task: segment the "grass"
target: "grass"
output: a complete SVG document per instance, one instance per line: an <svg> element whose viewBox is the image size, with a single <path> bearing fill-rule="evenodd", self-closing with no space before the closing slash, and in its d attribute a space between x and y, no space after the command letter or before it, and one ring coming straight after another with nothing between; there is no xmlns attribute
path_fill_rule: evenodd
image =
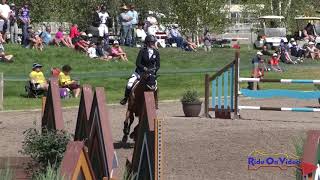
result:
<svg viewBox="0 0 320 180"><path fill-rule="evenodd" d="M11 64L0 63L0 72L4 72L5 79L4 102L5 110L28 109L41 108L41 100L37 99L29 99L22 97L25 93L24 86L31 68L33 62L37 62L44 65L43 69L47 77L49 77L51 67L60 67L65 64L70 64L73 68L72 77L80 80L81 84L90 84L94 87L105 87L108 103L116 103L121 99L128 78L134 70L135 66L135 59L139 49L135 48L126 48L129 59L129 63L121 62L104 62L90 59L82 54L74 51L70 49L49 47L42 52L22 48L19 46L9 44L5 47L8 53L14 54L15 58L15 62ZM160 100L176 99L180 99L183 93L188 89L194 89L199 91L200 95L204 97L204 73L215 74L213 73L233 59L235 50L231 49L214 49L209 54L202 51L196 53L180 51L179 49L167 48L165 49L160 49L161 59L161 63L160 76L158 80L160 95ZM271 78L292 78L319 79L318 62L308 62L297 66L290 65L284 66L286 72L281 74L279 73L267 73L266 77ZM255 54L255 50L249 50L246 47L241 50L241 76L246 77L250 77L251 65L251 57ZM305 90L314 90L313 85L282 85L269 83L261 85L264 88L275 88L273 89L283 88ZM79 99L69 99L62 101L63 106L74 106L78 104Z"/></svg>

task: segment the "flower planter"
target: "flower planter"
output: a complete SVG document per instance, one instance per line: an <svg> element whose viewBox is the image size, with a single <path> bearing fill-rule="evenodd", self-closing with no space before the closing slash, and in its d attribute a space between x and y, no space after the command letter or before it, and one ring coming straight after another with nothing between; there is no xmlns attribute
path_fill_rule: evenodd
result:
<svg viewBox="0 0 320 180"><path fill-rule="evenodd" d="M201 108L202 102L196 102L190 103L182 102L183 110L184 113L186 117L198 117L201 111Z"/></svg>

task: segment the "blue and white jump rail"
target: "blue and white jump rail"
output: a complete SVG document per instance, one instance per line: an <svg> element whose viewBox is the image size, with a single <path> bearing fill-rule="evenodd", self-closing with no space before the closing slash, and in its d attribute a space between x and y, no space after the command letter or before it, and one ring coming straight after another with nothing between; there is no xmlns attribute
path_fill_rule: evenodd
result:
<svg viewBox="0 0 320 180"><path fill-rule="evenodd" d="M250 78L243 78L239 76L240 53L237 50L235 60L228 64L214 75L210 77L207 73L205 79L205 116L210 118L209 112L214 110L215 114L215 118L231 119L231 112L234 112L234 117L236 118L240 117L240 110L251 110L274 111L308 112L320 112L320 108L294 107L272 107L250 106L239 105L239 95L252 98L276 98L283 97L297 99L320 99L320 91L302 91L281 89L255 90L244 89L240 89L240 83L246 82L261 83L270 83L293 84L320 84L320 80L298 79L272 79ZM209 103L210 93L212 98L211 107Z"/></svg>
<svg viewBox="0 0 320 180"><path fill-rule="evenodd" d="M320 84L320 80L316 80L300 79L268 79L252 78L239 78L239 82L241 83L242 82L262 82L279 83L290 84L290 83L294 84L292 83L303 84Z"/></svg>

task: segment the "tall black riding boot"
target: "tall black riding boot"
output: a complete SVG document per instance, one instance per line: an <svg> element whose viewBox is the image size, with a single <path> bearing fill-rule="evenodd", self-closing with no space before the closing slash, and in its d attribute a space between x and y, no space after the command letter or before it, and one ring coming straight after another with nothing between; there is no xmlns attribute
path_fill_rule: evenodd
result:
<svg viewBox="0 0 320 180"><path fill-rule="evenodd" d="M126 104L130 94L131 90L131 89L126 88L124 97L120 102L121 105L125 105Z"/></svg>

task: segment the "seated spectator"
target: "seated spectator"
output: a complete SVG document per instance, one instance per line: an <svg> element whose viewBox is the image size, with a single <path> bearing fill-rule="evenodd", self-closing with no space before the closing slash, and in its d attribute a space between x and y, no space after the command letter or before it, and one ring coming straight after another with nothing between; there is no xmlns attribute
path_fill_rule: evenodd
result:
<svg viewBox="0 0 320 180"><path fill-rule="evenodd" d="M32 72L29 75L31 83L35 84L35 86L37 89L41 89L46 91L48 90L48 86L49 86L45 77L42 71L42 65L38 64L39 63L34 63L32 68Z"/></svg>
<svg viewBox="0 0 320 180"><path fill-rule="evenodd" d="M295 39L293 38L291 38L288 44L288 48L291 49L291 47L294 45L292 45L295 41Z"/></svg>
<svg viewBox="0 0 320 180"><path fill-rule="evenodd" d="M34 49L32 48L39 49L41 51L43 50L43 46L42 39L38 36L40 35L35 35L37 34L33 31L32 27L28 27L26 37L26 46L27 44L26 48L30 48Z"/></svg>
<svg viewBox="0 0 320 180"><path fill-rule="evenodd" d="M315 33L314 26L310 23L308 23L306 27L305 27L303 31L304 37L304 39L311 41L314 41L316 36Z"/></svg>
<svg viewBox="0 0 320 180"><path fill-rule="evenodd" d="M47 46L53 43L53 40L51 34L51 28L48 26L47 26L45 31L40 34L40 36L42 40L43 44L47 45Z"/></svg>
<svg viewBox="0 0 320 180"><path fill-rule="evenodd" d="M85 32L82 32L80 36L77 39L74 44L76 50L82 51L83 52L87 52L89 47L89 42L87 40L87 36Z"/></svg>
<svg viewBox="0 0 320 180"><path fill-rule="evenodd" d="M283 63L290 64L296 64L298 63L294 60L296 59L292 59L288 50L288 46L284 43L284 40L281 40L280 47L280 59Z"/></svg>
<svg viewBox="0 0 320 180"><path fill-rule="evenodd" d="M113 58L117 58L123 61L128 61L126 53L124 52L120 46L118 41L116 39L116 42L115 40L111 49L111 55Z"/></svg>
<svg viewBox="0 0 320 180"><path fill-rule="evenodd" d="M70 73L72 69L69 65L64 65L62 68L62 72L60 72L59 77L59 83L60 87L65 88L66 88L70 89L73 93L74 97L79 97L81 90L80 91L80 86L75 80L71 80Z"/></svg>
<svg viewBox="0 0 320 180"><path fill-rule="evenodd" d="M193 41L192 43L192 38L190 37L188 37L186 42L185 43L185 50L188 51L192 51L196 52L197 50L196 51L197 46Z"/></svg>
<svg viewBox="0 0 320 180"><path fill-rule="evenodd" d="M272 53L268 51L267 46L263 46L261 52L264 56L267 56L271 57L272 55Z"/></svg>
<svg viewBox="0 0 320 180"><path fill-rule="evenodd" d="M279 58L277 53L274 53L269 61L269 63L271 70L275 71L276 72L282 72L282 70L280 66L279 65Z"/></svg>
<svg viewBox="0 0 320 180"><path fill-rule="evenodd" d="M293 42L292 45L290 52L291 52L291 56L298 58L297 61L299 61L303 62L303 58L305 54L305 52L306 50L298 46L296 42Z"/></svg>
<svg viewBox="0 0 320 180"><path fill-rule="evenodd" d="M307 57L311 57L312 59L313 60L318 59L320 58L320 54L319 49L318 50L315 46L315 43L314 42L310 42L308 43L307 52Z"/></svg>
<svg viewBox="0 0 320 180"><path fill-rule="evenodd" d="M178 48L182 47L183 43L183 39L178 29L178 25L176 23L170 31L170 35L172 39L172 42L177 44L177 46Z"/></svg>
<svg viewBox="0 0 320 180"><path fill-rule="evenodd" d="M70 34L69 35L72 41L75 37L76 38L80 36L80 32L78 30L78 25L76 24L72 24L71 28L70 29Z"/></svg>
<svg viewBox="0 0 320 180"><path fill-rule="evenodd" d="M4 42L5 44L5 40L1 37L3 37L1 33L0 34L0 62L13 62L13 55L5 54L5 50L3 44Z"/></svg>
<svg viewBox="0 0 320 180"><path fill-rule="evenodd" d="M87 51L89 57L92 58L98 58L96 50L96 47L94 43L90 43L89 47Z"/></svg>
<svg viewBox="0 0 320 180"><path fill-rule="evenodd" d="M112 56L108 55L110 54L108 50L106 51L105 51L101 42L97 42L96 49L96 54L100 59L105 60L107 61L112 59Z"/></svg>
<svg viewBox="0 0 320 180"><path fill-rule="evenodd" d="M60 46L61 43L65 46L69 48L74 48L74 47L71 41L70 37L65 37L64 35L64 31L63 27L59 27L58 31L55 36L54 43L56 46Z"/></svg>

